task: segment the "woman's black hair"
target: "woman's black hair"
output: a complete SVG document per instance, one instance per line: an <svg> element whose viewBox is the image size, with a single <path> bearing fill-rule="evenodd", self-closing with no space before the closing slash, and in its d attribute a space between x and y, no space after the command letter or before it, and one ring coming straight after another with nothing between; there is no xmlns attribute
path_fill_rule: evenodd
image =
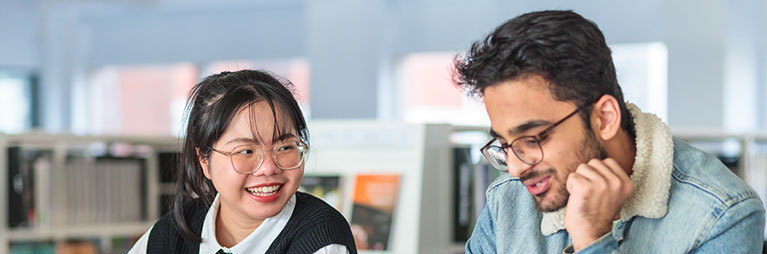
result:
<svg viewBox="0 0 767 254"><path fill-rule="evenodd" d="M293 95L293 84L289 81L262 70L243 70L235 72L223 72L219 74L210 75L192 88L186 108L188 120L180 157L174 198L171 213L176 225L184 237L195 242L202 242L201 237L192 232L184 217L183 206L187 201L197 198L207 206L211 205L217 192L211 181L204 176L200 163L200 159L207 159L211 152L212 147L226 131L235 115L240 111L260 102L267 102L274 117L274 123L273 138L295 131L299 138L308 144L308 132L306 123L298 104ZM250 122L254 138L260 139L254 122ZM251 121L255 121L254 110L249 110ZM279 110L281 119L276 116Z"/></svg>
<svg viewBox="0 0 767 254"><path fill-rule="evenodd" d="M541 75L549 84L549 89L556 100L573 102L577 106L586 108L579 115L590 129L589 115L591 105L604 95L611 95L617 100L620 108L622 128L631 136L635 135L633 120L625 104L622 92L617 80L610 50L606 43L603 35L596 24L571 11L540 11L521 15L506 22L498 27L482 41L475 42L464 57L456 56L454 63L454 79L457 84L474 95L482 96L486 88L503 82L527 77L531 75Z"/></svg>

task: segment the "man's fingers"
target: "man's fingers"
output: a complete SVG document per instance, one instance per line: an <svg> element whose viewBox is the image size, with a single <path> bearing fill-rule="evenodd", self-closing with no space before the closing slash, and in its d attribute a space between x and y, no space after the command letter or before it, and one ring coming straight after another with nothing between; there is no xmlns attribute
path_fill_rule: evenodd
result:
<svg viewBox="0 0 767 254"><path fill-rule="evenodd" d="M621 183L617 190L622 192L625 195L630 195L633 191L633 183L630 178L620 165L614 159L608 158L603 162L607 165L615 172L616 176L621 179Z"/></svg>
<svg viewBox="0 0 767 254"><path fill-rule="evenodd" d="M589 186L587 185L591 183L590 182L587 178L580 174L576 172L573 172L568 175L566 182L566 188L570 194L579 192L579 188L582 188L582 186Z"/></svg>
<svg viewBox="0 0 767 254"><path fill-rule="evenodd" d="M592 167L602 175L606 181L606 183L612 186L618 185L622 182L620 177L616 175L615 170L611 169L610 166L605 164L602 160L597 159L593 159L588 162L588 165Z"/></svg>
<svg viewBox="0 0 767 254"><path fill-rule="evenodd" d="M608 159L603 160L603 163L607 165L614 173L622 179L631 181L630 180L630 178L626 172L618 163L618 162L611 158L606 158Z"/></svg>
<svg viewBox="0 0 767 254"><path fill-rule="evenodd" d="M593 168L594 167L588 164L581 164L576 168L576 172L575 172L588 179L592 182L598 183L602 183L605 181L604 176L602 173Z"/></svg>

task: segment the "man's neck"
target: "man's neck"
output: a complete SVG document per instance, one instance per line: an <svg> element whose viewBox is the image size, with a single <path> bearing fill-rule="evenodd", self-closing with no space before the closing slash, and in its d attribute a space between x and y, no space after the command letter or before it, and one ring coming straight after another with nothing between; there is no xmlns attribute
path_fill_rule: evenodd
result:
<svg viewBox="0 0 767 254"><path fill-rule="evenodd" d="M620 130L616 136L612 139L608 140L605 144L605 149L608 157L615 159L619 164L626 172L629 176L632 174L634 161L636 154L636 144L634 139L623 130Z"/></svg>

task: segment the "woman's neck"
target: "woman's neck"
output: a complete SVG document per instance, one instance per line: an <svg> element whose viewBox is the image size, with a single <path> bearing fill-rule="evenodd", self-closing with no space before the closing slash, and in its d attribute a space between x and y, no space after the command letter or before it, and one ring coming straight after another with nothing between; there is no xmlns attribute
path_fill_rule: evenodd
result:
<svg viewBox="0 0 767 254"><path fill-rule="evenodd" d="M229 248L233 247L244 239L257 228L264 220L254 220L236 211L231 209L221 202L219 204L219 210L215 220L216 225L215 230L217 241L221 246Z"/></svg>

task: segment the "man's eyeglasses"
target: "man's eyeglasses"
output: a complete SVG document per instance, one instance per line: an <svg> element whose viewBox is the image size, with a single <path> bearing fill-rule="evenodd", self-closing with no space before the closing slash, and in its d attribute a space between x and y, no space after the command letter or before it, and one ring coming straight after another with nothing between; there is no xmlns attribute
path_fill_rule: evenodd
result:
<svg viewBox="0 0 767 254"><path fill-rule="evenodd" d="M304 162L308 148L308 146L297 137L292 137L274 144L271 152L271 156L276 165L281 169L286 170L294 169L300 167ZM250 174L256 172L260 167L264 160L265 152L260 145L254 144L247 144L234 147L230 152L226 152L215 149L211 147L211 150L226 156L230 157L231 163L236 172L243 174Z"/></svg>
<svg viewBox="0 0 767 254"><path fill-rule="evenodd" d="M516 156L524 163L530 165L535 165L539 163L543 160L543 151L541 146L541 142L546 139L549 133L557 126L580 111L583 107L578 107L577 109L560 120L554 123L536 135L530 136L524 136L514 139L511 143L498 145L492 143L499 143L497 138L493 138L486 144L480 150L486 160L499 171L508 171L507 162L508 148L510 147Z"/></svg>

